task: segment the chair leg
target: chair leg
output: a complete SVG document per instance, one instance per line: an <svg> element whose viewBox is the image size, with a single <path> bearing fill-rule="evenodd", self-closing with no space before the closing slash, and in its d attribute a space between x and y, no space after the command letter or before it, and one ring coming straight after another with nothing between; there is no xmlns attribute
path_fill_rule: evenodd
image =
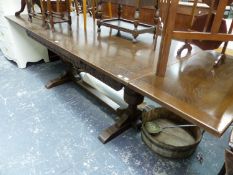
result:
<svg viewBox="0 0 233 175"><path fill-rule="evenodd" d="M26 2L28 13L28 19L31 23L32 21L31 8L32 6L31 1L28 1L26 0Z"/></svg>
<svg viewBox="0 0 233 175"><path fill-rule="evenodd" d="M97 32L100 33L101 32L102 18L102 13L103 15L102 8L102 0L100 0L99 2L98 0L97 9L97 17L98 21L97 19L97 25L98 27Z"/></svg>
<svg viewBox="0 0 233 175"><path fill-rule="evenodd" d="M44 0L40 0L40 4L42 17L42 25L44 28L46 24L46 20L45 22L46 19L45 8L44 6L45 4Z"/></svg>
<svg viewBox="0 0 233 175"><path fill-rule="evenodd" d="M92 0L92 5L91 3L92 9L92 13L94 21L96 18L96 11L95 13L96 7L96 1L94 0Z"/></svg>
<svg viewBox="0 0 233 175"><path fill-rule="evenodd" d="M84 20L83 18L84 22L84 29L86 32L86 27L87 23L86 25L87 16L86 18L87 14L86 15L87 11L87 1L85 0L83 0L83 16Z"/></svg>
<svg viewBox="0 0 233 175"><path fill-rule="evenodd" d="M26 6L26 0L21 0L21 7L19 11L15 12L15 16L19 16L24 10Z"/></svg>
<svg viewBox="0 0 233 175"><path fill-rule="evenodd" d="M112 18L112 6L111 2L108 2L108 8L109 14L109 18Z"/></svg>
<svg viewBox="0 0 233 175"><path fill-rule="evenodd" d="M49 15L48 14L49 18L51 29L53 32L55 31L54 26L54 24L52 12L51 1L49 0L47 0L47 8Z"/></svg>
<svg viewBox="0 0 233 175"><path fill-rule="evenodd" d="M133 38L133 42L134 44L137 40L136 39L138 35L138 34L137 30L138 31L137 27L138 29L140 14L139 7L139 3L138 6L135 11L134 18L134 31Z"/></svg>
<svg viewBox="0 0 233 175"><path fill-rule="evenodd" d="M71 13L70 15L71 11L70 12L71 5L71 1L70 0L66 0L66 8L68 19L69 30L70 29L71 29L72 22L71 17Z"/></svg>
<svg viewBox="0 0 233 175"><path fill-rule="evenodd" d="M79 15L79 11L78 2L77 0L74 0L74 3L77 16Z"/></svg>
<svg viewBox="0 0 233 175"><path fill-rule="evenodd" d="M218 174L219 175L225 175L226 171L225 167L225 163L224 163L221 169Z"/></svg>
<svg viewBox="0 0 233 175"><path fill-rule="evenodd" d="M224 63L225 57L226 57L225 53L228 45L228 42L226 42L225 41L224 46L222 50L221 54L215 62L214 67L216 67L220 64ZM232 18L231 24L229 29L228 34L231 34L233 30L233 20Z"/></svg>

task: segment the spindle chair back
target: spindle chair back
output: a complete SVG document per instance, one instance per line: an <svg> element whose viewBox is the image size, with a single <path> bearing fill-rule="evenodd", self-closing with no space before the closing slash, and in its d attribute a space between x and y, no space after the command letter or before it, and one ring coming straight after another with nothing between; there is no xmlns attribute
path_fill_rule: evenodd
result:
<svg viewBox="0 0 233 175"><path fill-rule="evenodd" d="M225 9L228 4L229 4L229 0L223 0L215 6L215 1L212 1L210 5L210 9L205 23L203 31L194 31L190 30L186 31L175 31L175 22L177 10L179 4L179 0L157 0L156 7L155 19L157 24L156 31L156 39L161 34L161 40L158 63L157 64L156 75L161 76L165 76L168 60L171 43L172 39L180 40L205 41L217 41L224 42L233 41L233 35L230 34L232 29L227 32L229 33L223 33L219 32L221 27ZM194 0L193 7L191 12L191 22L190 27L195 23L195 19L194 14L197 4L197 0ZM214 11L214 17L211 16ZM155 48L157 40L155 40ZM211 20L212 25L209 25Z"/></svg>

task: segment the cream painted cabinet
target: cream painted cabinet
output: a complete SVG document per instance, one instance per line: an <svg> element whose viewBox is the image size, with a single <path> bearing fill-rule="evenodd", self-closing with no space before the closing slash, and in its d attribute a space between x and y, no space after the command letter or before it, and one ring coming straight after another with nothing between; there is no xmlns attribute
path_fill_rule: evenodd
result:
<svg viewBox="0 0 233 175"><path fill-rule="evenodd" d="M20 8L20 0L10 0L4 1L0 0L0 47L4 55L10 60L12 60L16 62L19 68L25 68L27 63L30 62L37 62L41 60L43 60L47 63L49 61L48 56L48 52L47 48L46 48L37 42L28 37L24 29L23 29L12 22L10 22L3 16L10 15L14 15L15 11L18 11ZM26 8L25 10L24 14L26 12Z"/></svg>

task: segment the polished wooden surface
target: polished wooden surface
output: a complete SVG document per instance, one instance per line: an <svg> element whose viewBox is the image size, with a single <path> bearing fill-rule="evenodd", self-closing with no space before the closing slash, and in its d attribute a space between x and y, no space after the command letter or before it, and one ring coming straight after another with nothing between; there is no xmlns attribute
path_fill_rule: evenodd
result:
<svg viewBox="0 0 233 175"><path fill-rule="evenodd" d="M225 64L221 65L219 68L213 69L214 60L217 58L216 54L205 52L201 52L188 59L181 61L178 63L168 67L166 75L164 78L154 76L154 74L150 74L130 82L131 87L147 96L188 120L200 126L206 130L217 136L221 136L231 123L233 119L233 72L232 74L233 66L233 59L227 59Z"/></svg>
<svg viewBox="0 0 233 175"><path fill-rule="evenodd" d="M55 25L55 32L51 32L50 30L46 30L41 26L42 22L36 19L31 23L27 21L27 16L22 16L18 18L12 16L6 17L10 20L15 22L29 31L41 38L44 42L48 42L57 48L61 48L68 52L74 56L81 59L90 65L101 70L112 77L123 82L126 86L130 80L135 79L155 71L158 54L158 51L153 51L153 34L144 34L138 37L138 42L135 44L132 43L132 35L123 32L121 37L116 36L117 31L103 27L100 36L97 32L97 26L93 24L93 18L87 18L88 27L86 33L83 29L83 18L81 15L77 20L75 14L73 14L72 27L72 31L69 31L66 23ZM173 46L168 65L174 64L178 61L176 58L176 50L182 46L183 42L176 42ZM195 48L193 53L195 55Z"/></svg>
<svg viewBox="0 0 233 175"><path fill-rule="evenodd" d="M186 30L191 27L190 26L191 16L192 6L190 2L180 2L177 11L177 16L175 24L175 29L178 30ZM154 18L153 20L154 12L154 6L153 1L148 2L144 2L143 0L142 5L140 11L140 22L148 24L154 25ZM128 5L123 5L122 9L123 9L122 13L122 17L126 19L133 20L133 18L135 10L135 4L132 0L132 2L127 4ZM198 6L195 12L196 15L208 11L208 6L204 4L198 3ZM117 4L113 3L112 4L112 13L113 17L117 17ZM105 17L108 17L109 10L107 4L103 4L103 12Z"/></svg>
<svg viewBox="0 0 233 175"><path fill-rule="evenodd" d="M217 136L221 136L233 120L233 59L227 58L225 64L215 69L212 67L217 56L208 52L202 52L198 49L194 47L191 55L185 58L176 58L176 52L183 42L173 41L166 73L165 77L156 77L155 74L158 57L158 50L153 51L153 34L147 34L138 37L139 43L132 44L130 35L124 33L122 37L115 36L117 31L103 27L100 37L98 36L96 25L91 18L87 18L87 33L83 28L82 15L77 20L75 15L73 15L72 26L72 31L69 31L67 24L56 25L54 33L41 27L41 21L34 20L33 23L29 23L26 16L19 17L9 16L7 18L21 26L41 39L41 43L48 43L54 47L68 53L74 59L81 60L110 77L124 84L125 86L150 98L179 115Z"/></svg>

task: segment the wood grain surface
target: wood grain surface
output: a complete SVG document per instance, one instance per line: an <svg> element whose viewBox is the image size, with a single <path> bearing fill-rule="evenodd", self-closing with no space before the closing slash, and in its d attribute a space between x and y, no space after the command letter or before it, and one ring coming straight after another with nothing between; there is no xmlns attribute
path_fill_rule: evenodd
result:
<svg viewBox="0 0 233 175"><path fill-rule="evenodd" d="M26 15L21 17L9 16L6 18L26 29L25 30L32 35L42 44L53 49L64 56L71 61L80 61L84 62L95 69L123 84L127 87L148 97L177 114L191 122L199 126L216 136L221 136L233 120L233 59L229 56L224 64L213 70L214 61L217 57L216 53L212 52L204 52L194 47L192 54L184 58L176 58L176 51L184 43L176 41L172 41L172 46L169 56L169 60L165 77L156 77L155 75L158 56L158 50L153 51L153 35L147 34L139 36L138 43L134 44L131 41L131 36L125 33L120 37L116 37L116 31L103 27L99 37L97 33L97 27L92 18L87 18L87 31L85 32L83 28L82 16L76 17L76 15L72 15L72 31L69 31L67 24L55 25L55 31L54 33L41 27L42 22L35 19L33 23L29 23Z"/></svg>

